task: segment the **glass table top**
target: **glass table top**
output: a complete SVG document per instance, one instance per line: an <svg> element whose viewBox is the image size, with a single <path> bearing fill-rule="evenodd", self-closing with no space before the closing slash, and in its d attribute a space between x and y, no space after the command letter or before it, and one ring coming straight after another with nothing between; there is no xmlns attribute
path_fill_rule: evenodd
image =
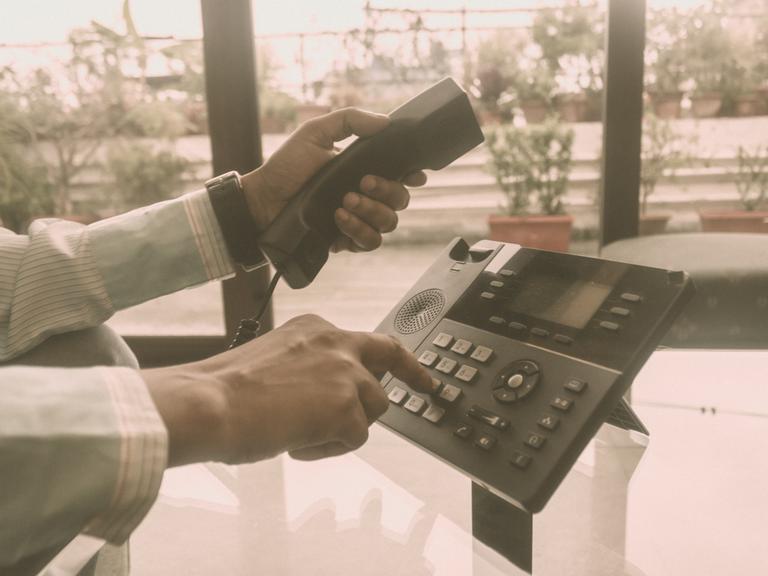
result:
<svg viewBox="0 0 768 576"><path fill-rule="evenodd" d="M652 434L648 438L604 425L545 508L533 518L533 573L603 575L768 574L768 557L762 553L768 515L768 384L768 352L742 351L656 351L634 382L633 404ZM233 467L215 464L184 467L167 471L156 505L132 538L132 573L140 575L183 574L486 575L527 573L472 536L472 483L459 472L377 425L366 445L353 454L314 463L297 462L286 456L252 465Z"/></svg>

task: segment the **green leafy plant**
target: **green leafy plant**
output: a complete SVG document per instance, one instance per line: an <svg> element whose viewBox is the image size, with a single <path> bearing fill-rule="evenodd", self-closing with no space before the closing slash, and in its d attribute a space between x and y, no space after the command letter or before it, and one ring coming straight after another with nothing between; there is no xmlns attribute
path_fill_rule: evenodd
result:
<svg viewBox="0 0 768 576"><path fill-rule="evenodd" d="M554 118L550 118L541 125L522 128L503 126L489 132L487 140L490 153L489 168L506 197L505 212L509 215L523 215L533 213L552 215L564 213L563 198L566 192L572 163L573 130L566 128Z"/></svg>
<svg viewBox="0 0 768 576"><path fill-rule="evenodd" d="M157 149L148 143L135 140L131 140L113 146L109 151L106 167L113 180L118 199L121 204L118 209L129 209L145 205L172 197L183 191L183 179L191 168L190 162L170 149Z"/></svg>
<svg viewBox="0 0 768 576"><path fill-rule="evenodd" d="M673 176L675 171L688 155L682 149L683 138L674 131L672 124L668 121L662 120L652 114L646 114L642 142L642 156L640 182L641 192L641 214L646 214L649 200L662 177Z"/></svg>
<svg viewBox="0 0 768 576"><path fill-rule="evenodd" d="M737 190L741 204L746 211L754 211L762 207L768 195L768 146L758 146L752 150L740 145L737 152L737 163L738 169L735 181Z"/></svg>
<svg viewBox="0 0 768 576"><path fill-rule="evenodd" d="M676 9L651 10L648 20L646 59L648 66L646 77L647 86L650 92L660 94L672 94L679 93L687 77L685 45L689 23L689 19L686 14Z"/></svg>
<svg viewBox="0 0 768 576"><path fill-rule="evenodd" d="M701 6L688 15L688 24L685 35L682 54L685 58L688 74L694 85L694 93L698 94L723 91L728 67L732 65L735 58L733 41L723 21L722 11L718 2L714 2L709 5Z"/></svg>

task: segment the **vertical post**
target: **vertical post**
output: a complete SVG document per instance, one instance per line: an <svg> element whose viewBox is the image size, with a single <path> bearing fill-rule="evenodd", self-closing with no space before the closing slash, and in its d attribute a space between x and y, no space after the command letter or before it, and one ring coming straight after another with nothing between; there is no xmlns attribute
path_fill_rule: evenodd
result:
<svg viewBox="0 0 768 576"><path fill-rule="evenodd" d="M603 141L600 222L600 247L620 239L637 236L638 232L641 155L645 29L645 0L609 0L606 31L606 56L603 125Z"/></svg>
<svg viewBox="0 0 768 576"><path fill-rule="evenodd" d="M531 514L516 507L490 492L481 486L472 482L472 533L475 538L500 554L519 568L532 574L533 540L533 518Z"/></svg>
<svg viewBox="0 0 768 576"><path fill-rule="evenodd" d="M206 91L209 126L214 173L219 174L233 169L243 173L253 170L262 163L262 154L257 92L256 69L251 7L251 0L201 0ZM239 271L236 277L223 283L224 312L227 334L231 339L241 318L252 315L259 299L265 293L269 278L269 268L264 267L250 274ZM271 307L264 316L265 328L272 327Z"/></svg>

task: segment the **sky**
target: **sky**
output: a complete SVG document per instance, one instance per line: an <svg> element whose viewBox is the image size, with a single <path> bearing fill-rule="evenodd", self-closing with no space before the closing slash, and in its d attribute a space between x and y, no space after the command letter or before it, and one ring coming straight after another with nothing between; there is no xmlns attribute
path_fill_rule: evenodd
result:
<svg viewBox="0 0 768 576"><path fill-rule="evenodd" d="M82 26L95 19L106 25L119 25L122 0L0 0L0 44L58 41L64 41L69 30ZM365 0L338 0L328 1L306 0L253 0L254 26L256 34L348 29L362 24L362 10ZM143 35L173 35L179 37L199 37L202 33L199 0L132 0L132 8L137 27ZM373 0L373 5L412 8L459 8L464 5L471 8L514 7L528 7L538 3L534 0ZM648 0L651 6L687 6L701 2L701 0Z"/></svg>

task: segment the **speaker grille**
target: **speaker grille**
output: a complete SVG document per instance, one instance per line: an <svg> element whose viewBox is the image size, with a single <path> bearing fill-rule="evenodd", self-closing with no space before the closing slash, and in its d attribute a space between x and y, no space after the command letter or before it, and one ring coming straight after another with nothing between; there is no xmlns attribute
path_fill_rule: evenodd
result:
<svg viewBox="0 0 768 576"><path fill-rule="evenodd" d="M416 332L427 326L438 317L443 308L445 303L445 299L441 290L437 289L429 289L418 293L405 302L397 313L394 321L394 325L397 331L404 334L408 334Z"/></svg>

